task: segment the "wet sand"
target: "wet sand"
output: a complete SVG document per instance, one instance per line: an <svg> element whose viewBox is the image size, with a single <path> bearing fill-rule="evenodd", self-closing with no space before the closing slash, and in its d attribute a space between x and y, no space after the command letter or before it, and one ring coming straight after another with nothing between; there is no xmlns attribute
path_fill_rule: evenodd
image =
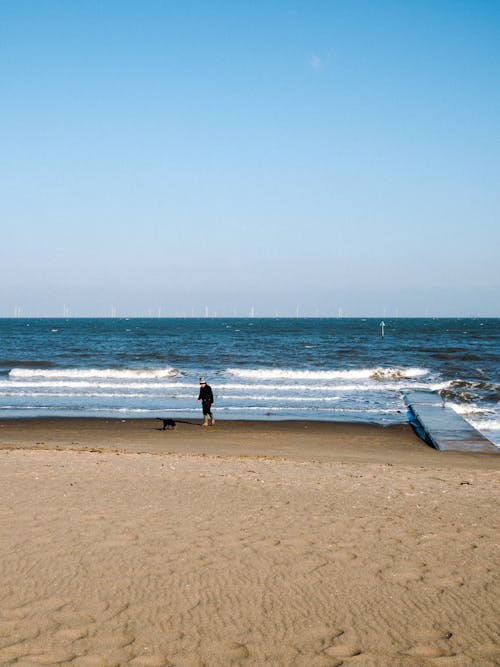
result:
<svg viewBox="0 0 500 667"><path fill-rule="evenodd" d="M306 422L223 422L205 430L196 422L179 424L175 431L161 431L159 422L140 420L0 420L0 665L156 665L197 666L252 665L345 666L498 665L500 660L498 562L498 485L500 456L437 452L418 439L409 426L390 427Z"/></svg>
<svg viewBox="0 0 500 667"><path fill-rule="evenodd" d="M273 457L299 461L390 463L432 466L442 466L443 458L434 449L418 438L409 424L385 427L374 424L304 421L218 421L214 427L203 428L200 420L177 421L175 430L163 430L161 421L152 419L111 419L29 418L0 420L0 448L57 449L113 451L164 455L169 453L240 457ZM446 452L446 465L486 468L495 464L495 456Z"/></svg>

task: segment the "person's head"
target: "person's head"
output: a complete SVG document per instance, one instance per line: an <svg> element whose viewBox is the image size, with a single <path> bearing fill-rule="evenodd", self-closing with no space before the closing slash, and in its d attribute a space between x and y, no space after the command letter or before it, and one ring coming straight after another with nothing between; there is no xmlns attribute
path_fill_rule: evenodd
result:
<svg viewBox="0 0 500 667"><path fill-rule="evenodd" d="M200 378L199 382L201 387L206 385L206 382L204 378Z"/></svg>

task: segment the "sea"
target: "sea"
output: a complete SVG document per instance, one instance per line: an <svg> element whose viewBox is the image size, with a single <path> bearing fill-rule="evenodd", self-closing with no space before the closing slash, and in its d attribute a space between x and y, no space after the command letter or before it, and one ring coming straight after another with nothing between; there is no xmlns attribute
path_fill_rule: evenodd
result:
<svg viewBox="0 0 500 667"><path fill-rule="evenodd" d="M219 419L308 420L372 422L384 425L405 423L409 419L403 398L408 391L424 389L438 392L447 404L500 447L500 319L423 319L275 318L190 318L10 319L0 319L0 418L66 416L116 418L155 418L193 419L201 417L197 399L201 375L212 387L215 397L214 412Z"/></svg>

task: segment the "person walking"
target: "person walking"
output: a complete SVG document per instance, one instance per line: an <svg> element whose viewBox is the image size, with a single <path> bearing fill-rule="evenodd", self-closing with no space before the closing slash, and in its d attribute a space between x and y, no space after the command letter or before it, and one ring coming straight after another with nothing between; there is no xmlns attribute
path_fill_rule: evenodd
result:
<svg viewBox="0 0 500 667"><path fill-rule="evenodd" d="M209 417L210 419L210 425L215 425L215 420L214 416L212 412L212 406L214 402L213 392L210 386L206 382L204 378L200 378L200 388L199 395L197 400L202 402L203 417L203 421L202 426L209 426Z"/></svg>

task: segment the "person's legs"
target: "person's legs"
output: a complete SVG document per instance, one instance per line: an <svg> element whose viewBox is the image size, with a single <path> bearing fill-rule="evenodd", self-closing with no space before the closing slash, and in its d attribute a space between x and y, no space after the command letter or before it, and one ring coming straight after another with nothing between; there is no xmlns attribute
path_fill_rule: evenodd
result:
<svg viewBox="0 0 500 667"><path fill-rule="evenodd" d="M210 403L202 401L203 417L203 421L202 426L208 426L208 418L210 414Z"/></svg>

